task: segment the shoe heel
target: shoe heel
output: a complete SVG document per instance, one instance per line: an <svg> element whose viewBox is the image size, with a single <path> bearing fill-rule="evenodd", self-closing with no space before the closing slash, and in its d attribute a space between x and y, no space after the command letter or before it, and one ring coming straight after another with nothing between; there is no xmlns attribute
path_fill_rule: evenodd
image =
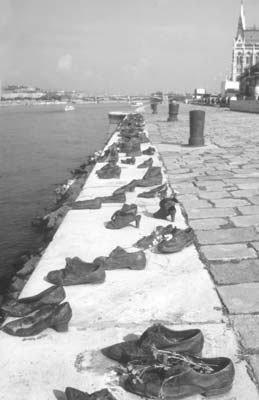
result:
<svg viewBox="0 0 259 400"><path fill-rule="evenodd" d="M202 395L208 397L212 396L216 396L224 394L229 391L230 391L232 387L232 383L231 385L226 386L222 388L207 390L206 392L202 393Z"/></svg>
<svg viewBox="0 0 259 400"><path fill-rule="evenodd" d="M137 215L135 219L136 227L137 228L139 228L140 221L141 219L141 215Z"/></svg>
<svg viewBox="0 0 259 400"><path fill-rule="evenodd" d="M57 323L53 325L52 324L52 328L58 332L67 332L68 330L68 322L59 322L61 323Z"/></svg>

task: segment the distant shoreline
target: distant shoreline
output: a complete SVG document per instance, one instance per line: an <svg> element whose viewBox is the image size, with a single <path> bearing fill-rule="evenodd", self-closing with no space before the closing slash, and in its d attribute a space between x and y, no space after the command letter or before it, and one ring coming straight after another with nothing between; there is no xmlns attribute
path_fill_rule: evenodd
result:
<svg viewBox="0 0 259 400"><path fill-rule="evenodd" d="M38 106L57 105L61 105L65 106L69 103L65 101L55 101L51 102L47 101L31 101L25 100L27 101L0 101L0 107L13 106ZM93 101L79 101L73 102L74 105L78 105L97 104L109 104L120 103L125 104L129 103L126 101L112 100L108 100L106 101L101 101L97 102Z"/></svg>

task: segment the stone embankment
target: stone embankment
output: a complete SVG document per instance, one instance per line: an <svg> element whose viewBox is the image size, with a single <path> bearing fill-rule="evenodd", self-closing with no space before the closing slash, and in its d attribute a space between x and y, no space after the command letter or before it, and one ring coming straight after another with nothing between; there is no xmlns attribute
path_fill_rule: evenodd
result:
<svg viewBox="0 0 259 400"><path fill-rule="evenodd" d="M70 303L73 313L68 332L60 333L48 328L39 335L28 338L13 337L1 332L1 387L0 400L43 400L64 399L62 393L67 385L90 393L107 386L117 399L136 399L135 395L125 392L118 384L118 378L114 368L115 364L101 353L100 349L123 340L133 333L139 335L154 322L159 322L173 329L201 328L205 338L203 357L226 356L233 360L236 373L233 388L219 399L226 400L259 400L259 395L253 379L256 372L250 366L256 366L257 356L245 350L246 340L257 346L257 331L251 336L245 336L255 311L249 313L253 305L258 304L256 290L256 263L258 247L257 227L243 224L253 221L256 225L256 219L247 218L247 212L255 212L257 168L253 141L248 134L240 146L232 136L244 136L228 113L214 111L207 117L206 144L203 148L189 148L183 145L188 142L188 106L183 106L178 122L166 123L166 109L155 116L148 115L148 130L152 143L160 150L153 155L153 166L163 166L163 182L170 182L174 190L178 190L182 208L177 206L175 225L183 230L189 222L195 231L198 242L174 254L161 254L146 250L147 265L145 269L137 271L125 270L106 271L106 280L103 284L70 286L66 287L66 300ZM115 247L120 246L129 251L133 249L133 243L152 232L157 225L167 226L170 221L153 219L152 215L158 208L159 198L148 199L136 197L144 188L138 188L126 194L128 204L135 203L141 216L140 228L130 226L117 230L106 229L105 224L121 206L113 203L105 204L98 210L69 210L21 293L21 298L34 295L51 286L44 278L53 269L65 268L65 257L77 257L90 262L98 256L107 256ZM103 164L99 163L94 167L76 201L111 195L114 190L134 179L141 179L146 171L135 167L151 156L137 156L136 165L126 165L118 161L122 171L119 179L102 180L97 177L96 172ZM241 348L231 324L232 320L236 331L244 327ZM249 153L251 166L245 167L245 158ZM116 132L110 140L109 145L119 138ZM253 273L243 272L248 270L254 261ZM189 399L198 400L202 396L194 396ZM142 144L142 150L150 145ZM249 126L246 119L243 126ZM258 320L253 319L254 327Z"/></svg>

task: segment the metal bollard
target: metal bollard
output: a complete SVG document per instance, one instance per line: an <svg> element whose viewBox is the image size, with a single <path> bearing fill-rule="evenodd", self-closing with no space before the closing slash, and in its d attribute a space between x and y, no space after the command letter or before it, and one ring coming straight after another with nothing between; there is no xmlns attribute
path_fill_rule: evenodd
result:
<svg viewBox="0 0 259 400"><path fill-rule="evenodd" d="M177 121L178 119L179 108L179 104L175 102L171 102L170 100L169 105L169 115L167 120L168 122L171 121Z"/></svg>
<svg viewBox="0 0 259 400"><path fill-rule="evenodd" d="M197 110L193 110L189 112L190 130L189 146L203 146L204 144L204 131L205 115L205 111Z"/></svg>
<svg viewBox="0 0 259 400"><path fill-rule="evenodd" d="M151 103L152 114L157 114L157 109L158 103Z"/></svg>

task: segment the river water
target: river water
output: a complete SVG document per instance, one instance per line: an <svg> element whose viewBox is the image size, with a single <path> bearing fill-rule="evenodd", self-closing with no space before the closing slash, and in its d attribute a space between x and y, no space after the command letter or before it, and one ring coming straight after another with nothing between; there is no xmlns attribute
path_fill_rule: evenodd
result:
<svg viewBox="0 0 259 400"><path fill-rule="evenodd" d="M78 166L93 152L103 147L109 133L114 126L109 126L108 111L125 110L127 105L119 104L88 104L77 106L75 111L65 112L63 105L25 106L0 107L0 114L0 265L0 278L11 266L17 256L26 250L32 251L37 249L42 239L31 226L31 219L38 215L43 215L49 211L55 198L54 191L57 183L61 183L70 178L70 171Z"/></svg>

